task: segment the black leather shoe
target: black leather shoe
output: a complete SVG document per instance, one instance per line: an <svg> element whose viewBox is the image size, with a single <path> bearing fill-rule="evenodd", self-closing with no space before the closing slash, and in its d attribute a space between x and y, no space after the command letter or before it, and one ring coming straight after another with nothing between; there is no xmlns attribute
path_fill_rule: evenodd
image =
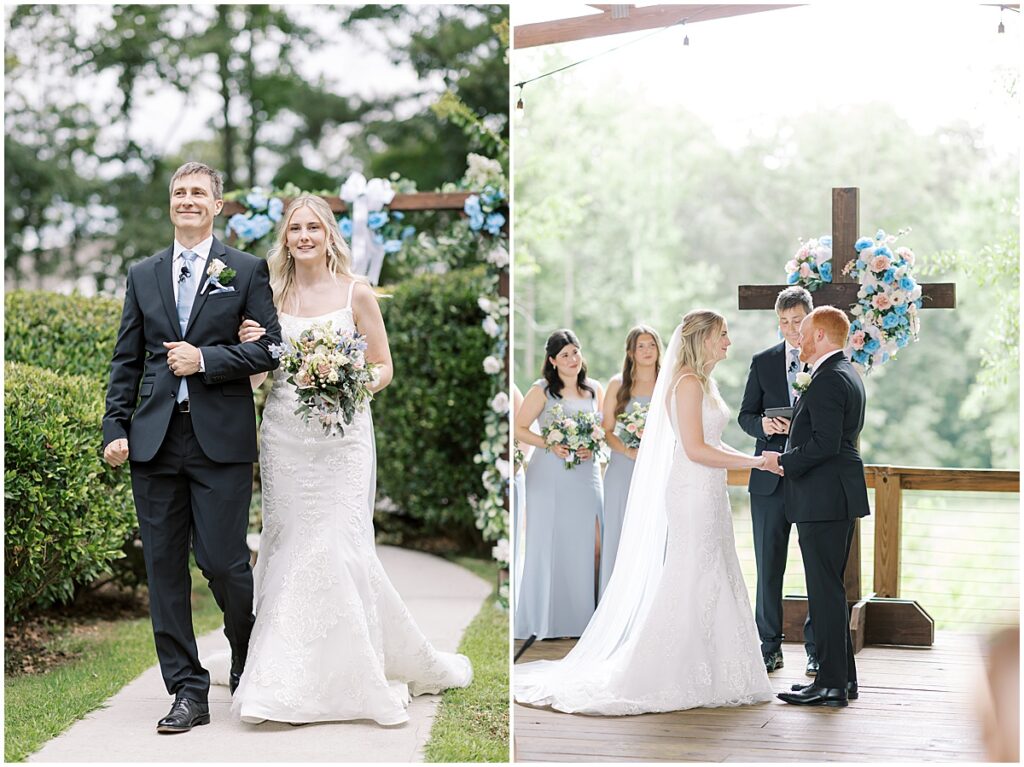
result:
<svg viewBox="0 0 1024 767"><path fill-rule="evenodd" d="M848 707L848 701L847 690L843 688L827 688L819 687L815 684L811 684L798 691L786 693L779 693L777 697L787 703L798 705L835 707Z"/></svg>
<svg viewBox="0 0 1024 767"><path fill-rule="evenodd" d="M763 657L765 663L766 671L769 673L784 667L783 656L781 650L776 650L764 654Z"/></svg>
<svg viewBox="0 0 1024 767"><path fill-rule="evenodd" d="M857 700L859 696L858 683L855 681L847 683L847 696L848 700ZM808 685L798 684L794 684L790 687L792 691L802 691L813 685L813 683Z"/></svg>
<svg viewBox="0 0 1024 767"><path fill-rule="evenodd" d="M158 733L175 733L188 732L195 726L209 724L210 720L209 708L207 703L201 703L185 697L178 697L174 702L168 715L159 721L157 727Z"/></svg>
<svg viewBox="0 0 1024 767"><path fill-rule="evenodd" d="M815 655L808 655L806 668L805 671L805 675L813 677L817 676L819 669L819 661Z"/></svg>
<svg viewBox="0 0 1024 767"><path fill-rule="evenodd" d="M232 656L231 665L229 673L229 689L232 696L239 685L241 676L244 670L245 660L245 656L232 651Z"/></svg>

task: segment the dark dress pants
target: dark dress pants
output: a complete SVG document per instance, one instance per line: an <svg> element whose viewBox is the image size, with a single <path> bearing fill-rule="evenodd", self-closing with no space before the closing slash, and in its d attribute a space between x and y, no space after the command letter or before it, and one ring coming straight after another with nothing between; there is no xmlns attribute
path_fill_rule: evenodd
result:
<svg viewBox="0 0 1024 767"><path fill-rule="evenodd" d="M828 688L845 688L848 682L857 682L852 640L849 629L850 620L844 581L844 574L856 524L855 520L797 522L799 540L806 576L810 614L815 633L815 644L820 667L815 681L817 685Z"/></svg>
<svg viewBox="0 0 1024 767"><path fill-rule="evenodd" d="M206 703L210 682L208 672L200 665L192 621L189 549L191 543L198 564L225 618L225 632L234 653L246 654L253 623L253 582L246 537L253 471L251 463L224 464L211 461L203 453L194 435L191 418L196 414L173 413L162 447L150 462L131 462L132 483L149 585L150 609L158 658L168 693Z"/></svg>

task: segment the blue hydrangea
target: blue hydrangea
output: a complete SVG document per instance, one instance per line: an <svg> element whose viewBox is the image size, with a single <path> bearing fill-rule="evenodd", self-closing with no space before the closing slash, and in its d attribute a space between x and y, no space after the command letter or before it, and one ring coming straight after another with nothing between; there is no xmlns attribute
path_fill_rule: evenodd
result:
<svg viewBox="0 0 1024 767"><path fill-rule="evenodd" d="M480 204L480 199L478 195L470 195L466 200L464 204L464 211L471 219L476 215L482 215L482 212Z"/></svg>
<svg viewBox="0 0 1024 767"><path fill-rule="evenodd" d="M401 250L402 246L401 240L391 239L384 242L384 251L389 254L397 252Z"/></svg>
<svg viewBox="0 0 1024 767"><path fill-rule="evenodd" d="M824 282L832 282L832 269L831 262L825 262L819 267L818 271L821 278Z"/></svg>
<svg viewBox="0 0 1024 767"><path fill-rule="evenodd" d="M503 214L495 212L487 215L485 223L486 228L489 233L494 236L499 235L506 220Z"/></svg>
<svg viewBox="0 0 1024 767"><path fill-rule="evenodd" d="M864 250L868 248L873 246L873 242L870 238L866 237L861 237L856 241L854 246L855 250L859 253Z"/></svg>
<svg viewBox="0 0 1024 767"><path fill-rule="evenodd" d="M259 239L270 233L273 229L273 223L267 215L261 213L254 216L251 220L251 228L253 235L251 239Z"/></svg>
<svg viewBox="0 0 1024 767"><path fill-rule="evenodd" d="M402 221L406 215L400 211L391 211L390 214L391 218L396 221Z"/></svg>
<svg viewBox="0 0 1024 767"><path fill-rule="evenodd" d="M900 288L905 291L912 291L916 287L916 283L910 276L905 276L901 278L899 284Z"/></svg>
<svg viewBox="0 0 1024 767"><path fill-rule="evenodd" d="M268 200L260 187L254 187L246 197L245 201L248 207L255 211L263 211L267 209L268 205Z"/></svg>
<svg viewBox="0 0 1024 767"><path fill-rule="evenodd" d="M380 229L389 221L387 212L383 211L376 211L368 214L367 223L370 229L375 230Z"/></svg>
<svg viewBox="0 0 1024 767"><path fill-rule="evenodd" d="M862 324L859 319L855 320L851 323L850 330L851 333L855 333L862 328Z"/></svg>
<svg viewBox="0 0 1024 767"><path fill-rule="evenodd" d="M482 211L478 210L469 214L469 220L470 228L474 231L478 231L484 226L485 218Z"/></svg>
<svg viewBox="0 0 1024 767"><path fill-rule="evenodd" d="M870 355L863 350L861 350L854 352L853 359L860 364L867 365L870 359Z"/></svg>
<svg viewBox="0 0 1024 767"><path fill-rule="evenodd" d="M353 225L351 219L346 216L340 219L338 223L340 232L345 239L351 239L353 232Z"/></svg>
<svg viewBox="0 0 1024 767"><path fill-rule="evenodd" d="M271 220L275 223L279 221L283 213L284 206L283 201L279 198L272 198L268 204L267 214Z"/></svg>
<svg viewBox="0 0 1024 767"><path fill-rule="evenodd" d="M895 327L899 324L899 315L892 313L888 313L883 317L882 327L887 330L889 330Z"/></svg>
<svg viewBox="0 0 1024 767"><path fill-rule="evenodd" d="M905 328L909 328L909 318L904 315L899 315L899 325Z"/></svg>
<svg viewBox="0 0 1024 767"><path fill-rule="evenodd" d="M409 225L404 228L401 234L401 238L404 240L414 236L415 232L415 227Z"/></svg>
<svg viewBox="0 0 1024 767"><path fill-rule="evenodd" d="M243 214L236 214L229 219L227 227L228 231L233 231L239 238L245 240L252 239L250 235L250 219Z"/></svg>

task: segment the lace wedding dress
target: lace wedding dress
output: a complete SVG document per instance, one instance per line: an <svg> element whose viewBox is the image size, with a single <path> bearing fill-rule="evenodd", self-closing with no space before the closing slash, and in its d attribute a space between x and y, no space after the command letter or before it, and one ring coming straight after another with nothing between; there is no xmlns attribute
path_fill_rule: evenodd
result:
<svg viewBox="0 0 1024 767"><path fill-rule="evenodd" d="M406 722L409 695L439 692L447 688L469 686L473 672L466 656L436 651L422 634L388 578L376 554L372 518L376 459L370 408L358 413L342 437L325 435L317 422L306 423L296 414L296 396L283 371L277 369L263 415L260 456L263 497L263 527L254 575L256 616L246 667L232 701L232 712L248 723L269 720L297 723L368 719L386 726ZM318 317L304 318L281 314L282 337L295 338L312 324L332 321L334 328L354 328L350 307Z"/></svg>
<svg viewBox="0 0 1024 767"><path fill-rule="evenodd" d="M514 694L519 702L575 713L602 715L622 715L758 703L772 699L773 695L760 651L760 643L736 552L727 487L727 470L704 466L688 459L679 437L673 385L669 394L667 439L663 481L664 537L639 540L640 528L657 522L648 518L643 526L628 518L645 512L627 505L627 524L634 527L621 546L645 547L647 554L639 557L635 548L623 574L618 561L609 586L610 605L601 606L577 647L564 660L529 663L514 667ZM705 393L701 410L706 444L718 446L730 413L713 383L711 394ZM665 552L651 578L641 560L653 556ZM659 457L640 455L637 467L647 467ZM668 387L663 384L654 396L663 398ZM638 477L635 473L630 494L637 491Z"/></svg>

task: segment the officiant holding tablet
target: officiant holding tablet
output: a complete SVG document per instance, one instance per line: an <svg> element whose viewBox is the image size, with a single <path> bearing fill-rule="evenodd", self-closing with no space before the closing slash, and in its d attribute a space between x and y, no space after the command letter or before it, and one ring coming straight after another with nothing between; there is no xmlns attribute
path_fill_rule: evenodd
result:
<svg viewBox="0 0 1024 767"><path fill-rule="evenodd" d="M803 318L813 310L811 294L802 287L792 286L779 293L775 306L779 330L783 341L759 352L753 356L738 418L740 427L756 440L756 456L765 451L785 452L793 404L798 395L792 384L804 367L799 360L800 326ZM783 667L782 643L783 629L782 591L791 525L786 519L784 496L784 478L772 472L752 469L748 489L750 496L757 576L755 618L766 668L769 673ZM818 667L809 615L804 624L804 642L807 655L806 674L814 677Z"/></svg>

